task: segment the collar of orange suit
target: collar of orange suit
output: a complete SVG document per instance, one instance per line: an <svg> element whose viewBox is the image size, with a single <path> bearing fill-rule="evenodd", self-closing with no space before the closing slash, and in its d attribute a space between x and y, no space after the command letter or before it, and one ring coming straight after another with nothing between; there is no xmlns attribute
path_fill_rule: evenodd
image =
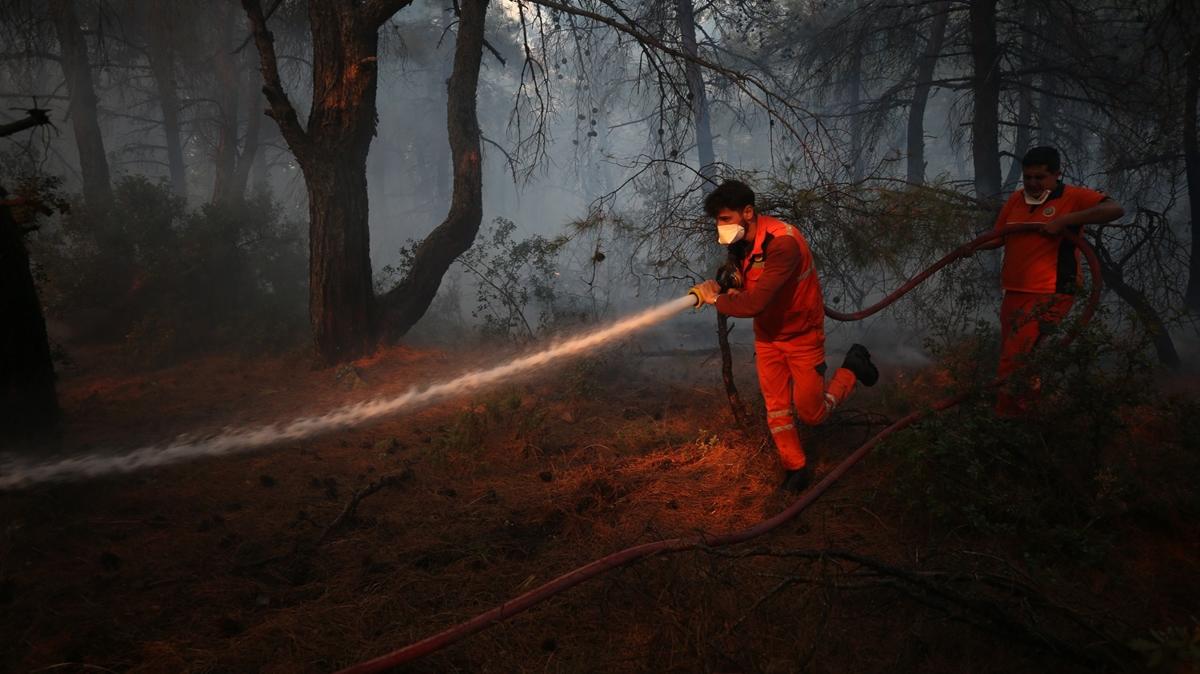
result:
<svg viewBox="0 0 1200 674"><path fill-rule="evenodd" d="M772 217L756 213L755 232L755 236L754 245L747 259L763 253L763 245L770 222L775 220Z"/></svg>

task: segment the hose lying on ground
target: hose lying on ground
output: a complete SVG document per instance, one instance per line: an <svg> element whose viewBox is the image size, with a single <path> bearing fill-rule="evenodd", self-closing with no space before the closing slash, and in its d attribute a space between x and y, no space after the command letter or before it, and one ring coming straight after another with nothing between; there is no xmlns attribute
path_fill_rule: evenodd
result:
<svg viewBox="0 0 1200 674"><path fill-rule="evenodd" d="M718 547L744 542L762 535L792 519L818 499L835 483L885 439L933 413L947 410L974 395L975 391L968 391L934 403L925 409L915 411L896 421L868 440L787 508L774 516L746 529L717 535L700 534L645 543L618 551L575 569L471 619L392 652L341 670L338 674L364 674L377 672L420 658L521 612L552 596L614 568L655 555L706 547ZM877 312L894 302L953 261L970 254L981 245L1013 233L1039 231L1040 225L1030 224L987 233L955 249L876 304L854 313L841 313L825 307L825 314L834 320L845 321L860 320ZM1101 287L1098 262L1094 250L1080 237L1068 232L1064 236L1084 253L1092 280L1088 300L1073 329L1064 334L1058 344L1067 345L1091 319L1099 302ZM997 387L1002 381L994 380L986 388Z"/></svg>

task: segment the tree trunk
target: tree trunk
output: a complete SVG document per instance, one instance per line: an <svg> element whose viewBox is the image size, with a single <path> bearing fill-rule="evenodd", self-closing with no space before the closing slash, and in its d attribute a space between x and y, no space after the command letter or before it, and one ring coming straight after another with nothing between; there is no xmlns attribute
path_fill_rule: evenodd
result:
<svg viewBox="0 0 1200 674"><path fill-rule="evenodd" d="M864 37L861 32L855 39L848 75L847 88L848 103L847 110L850 117L850 177L853 182L859 182L863 180L865 174L864 127L865 120L860 112L862 92L862 63L864 47L863 43Z"/></svg>
<svg viewBox="0 0 1200 674"><path fill-rule="evenodd" d="M244 84L244 97L246 108L246 128L240 151L237 156L227 198L240 202L244 200L252 168L254 165L259 151L262 115L259 113L264 102L261 93L261 78L256 69L248 68L243 70Z"/></svg>
<svg viewBox="0 0 1200 674"><path fill-rule="evenodd" d="M453 163L448 137L442 133L440 123L433 114L427 122L428 134L426 138L415 139L413 146L420 156L428 157L430 162L428 169L433 175L433 193L432 213L440 213L448 209L452 200L453 182ZM447 89L453 70L453 59L451 58L431 69L436 80L430 84L433 88L435 105L444 109L447 104ZM446 36L447 49L454 45L454 36Z"/></svg>
<svg viewBox="0 0 1200 674"><path fill-rule="evenodd" d="M270 191L270 161L268 155L268 150L272 145L282 141L277 127L269 124L260 130L259 149L256 153L254 162L251 170L250 185L252 190L262 192ZM265 102L261 96L261 92L255 92L253 100L261 106ZM251 113L262 118L262 107Z"/></svg>
<svg viewBox="0 0 1200 674"><path fill-rule="evenodd" d="M187 198L186 168L183 157L179 116L180 108L174 68L174 57L171 46L171 20L167 17L164 0L157 0L153 3L145 33L148 41L148 60L158 91L161 108L170 182L174 194Z"/></svg>
<svg viewBox="0 0 1200 674"><path fill-rule="evenodd" d="M239 123L239 103L241 83L238 65L233 54L234 11L232 6L227 0L222 0L218 5L218 25L213 64L216 89L213 96L217 106L215 123L214 180L211 203L228 203L235 200L234 175L236 166Z"/></svg>
<svg viewBox="0 0 1200 674"><path fill-rule="evenodd" d="M1004 192L1008 193L1014 191L1022 177L1022 156L1030 147L1033 95L1028 86L1023 86L1018 101L1017 131L1012 150L1012 159L1007 177L1004 184Z"/></svg>
<svg viewBox="0 0 1200 674"><path fill-rule="evenodd" d="M1021 76L1018 94L1018 107L1016 123L1016 134L1012 150L1012 160L1004 185L1004 193L1013 192L1022 175L1021 156L1029 148L1031 133L1032 111L1033 104L1032 75ZM1032 56L1034 52L1034 31L1025 30L1022 35L1021 52L1023 65L1028 66L1033 64Z"/></svg>
<svg viewBox="0 0 1200 674"><path fill-rule="evenodd" d="M45 323L21 230L13 220L9 206L0 206L0 317L0 384L0 439L13 440L52 426L58 418L54 371ZM0 199L7 198L7 192L0 186Z"/></svg>
<svg viewBox="0 0 1200 674"><path fill-rule="evenodd" d="M1042 92L1038 97L1034 121L1038 127L1036 146L1055 146L1057 142L1055 131L1055 124L1057 117L1057 100L1051 92L1055 91L1056 84L1053 72L1047 72L1042 75L1041 80ZM1044 44L1054 44L1057 36L1059 22L1050 9L1044 9L1046 15Z"/></svg>
<svg viewBox="0 0 1200 674"><path fill-rule="evenodd" d="M347 3L336 0L310 0L308 7L313 52L312 103L306 126L302 126L280 79L274 43L258 0L242 0L258 50L269 115L274 119L304 173L309 200L310 278L310 323L317 352L328 363L353 359L368 351L374 344L375 310L370 264L366 159L377 124L378 28L406 3Z"/></svg>
<svg viewBox="0 0 1200 674"><path fill-rule="evenodd" d="M330 151L327 161L305 169L309 203L310 233L310 320L319 351L328 362L348 360L368 352L373 345L374 315L373 292L369 257L368 202L365 159L354 156L343 158Z"/></svg>
<svg viewBox="0 0 1200 674"><path fill-rule="evenodd" d="M971 51L974 70L972 78L973 108L971 127L972 131L972 152L976 198L996 203L1001 192L1001 181L998 136L999 123L998 114L1000 90L999 54L996 35L996 0L970 0L970 23Z"/></svg>
<svg viewBox="0 0 1200 674"><path fill-rule="evenodd" d="M715 158L708 106L704 83L700 67L697 63L690 61L684 66L689 89L690 101L695 126L700 175L705 179L703 190L705 195L716 186L712 181L715 172ZM692 0L676 0L677 18L684 52L694 57L698 56L698 46L696 36L694 10Z"/></svg>
<svg viewBox="0 0 1200 674"><path fill-rule="evenodd" d="M1200 313L1200 137L1198 137L1197 108L1200 103L1200 49L1193 45L1188 56L1186 67L1187 83L1185 90L1183 117L1183 144L1189 204L1191 241L1189 264L1189 278L1185 295L1185 306L1191 311Z"/></svg>
<svg viewBox="0 0 1200 674"><path fill-rule="evenodd" d="M688 83L696 135L700 175L704 180L701 185L702 194L707 195L717 186L714 179L716 168L709 113L705 88L699 64L689 61L685 68ZM744 433L750 434L749 415L740 398L733 376L733 364L728 334L730 329L726 315L716 311L718 340L722 359L722 377L732 414ZM676 0L677 19L684 51L693 57L698 56L698 46L696 38L694 8L691 0Z"/></svg>
<svg viewBox="0 0 1200 674"><path fill-rule="evenodd" d="M1115 265L1098 236L1092 241L1100 263L1100 271L1105 286L1112 289L1118 297L1131 307L1150 337L1160 363L1172 369L1180 367L1181 361L1172 339L1163 320L1144 293L1126 282L1121 267Z"/></svg>
<svg viewBox="0 0 1200 674"><path fill-rule="evenodd" d="M929 38L918 63L912 103L910 109L907 130L908 159L907 164L907 179L909 183L920 185L924 183L926 163L924 151L924 116L938 59L944 40L948 10L947 2L940 2L933 6L934 15Z"/></svg>
<svg viewBox="0 0 1200 674"><path fill-rule="evenodd" d="M399 285L383 297L385 337L393 339L401 337L423 316L435 296L443 276L455 259L473 245L482 217L482 177L480 157L480 134L476 110L477 86L482 57L487 0L461 0L453 70L448 87L447 108L447 126L454 167L453 192L449 212L445 220L420 243L415 252L410 273Z"/></svg>
<svg viewBox="0 0 1200 674"><path fill-rule="evenodd" d="M339 2L324 0L309 3L309 18L313 33L313 104L307 126L316 146L299 157L308 189L310 221L310 320L319 353L330 363L351 359L368 352L374 346L375 310L370 259L366 159L376 126L378 28L364 26L352 9ZM347 40L346 35L355 35L357 39Z"/></svg>
<svg viewBox="0 0 1200 674"><path fill-rule="evenodd" d="M106 210L112 203L110 175L98 121L97 100L92 81L86 43L75 11L74 0L49 0L49 8L60 44L62 67L70 100L69 111L79 155L84 197L89 205Z"/></svg>
<svg viewBox="0 0 1200 674"><path fill-rule="evenodd" d="M727 399L734 419L742 432L747 435L753 435L754 427L751 416L741 398L734 379L732 358L730 342L728 336L732 328L728 325L728 316L717 311L717 330L719 347L722 358L722 366L721 371Z"/></svg>

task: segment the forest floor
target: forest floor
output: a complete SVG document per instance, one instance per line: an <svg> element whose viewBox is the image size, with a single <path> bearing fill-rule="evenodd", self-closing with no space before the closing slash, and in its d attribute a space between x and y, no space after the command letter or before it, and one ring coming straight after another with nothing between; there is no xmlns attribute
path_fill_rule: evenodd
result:
<svg viewBox="0 0 1200 674"><path fill-rule="evenodd" d="M367 425L249 453L202 460L134 474L0 492L0 670L16 672L328 672L388 652L474 615L611 551L666 537L744 528L778 512L794 498L776 491L781 469L761 430L750 439L734 428L719 380L719 355L709 353L647 354L628 348L569 362L542 376ZM795 520L748 544L655 557L601 576L409 666L413 672L618 671L677 672L1068 672L1137 670L1154 646L1167 661L1195 631L1200 603L1200 526L1194 518L1112 517L1113 540L1098 559L1029 558L1012 536L989 536L941 527L894 485L895 462L884 445ZM123 372L105 352L83 353L59 385L65 419L62 446L70 451L127 448L171 439L177 432L289 419L461 373L496 354L393 347L346 368L313 368L303 351L260 359L217 355L153 372ZM891 367L885 360L881 385L862 391L808 442L820 476L849 454L912 396L936 395L937 370ZM736 354L743 396L758 400L748 353ZM383 486L346 511L357 492L382 481ZM1141 654L1127 647L1135 637L1146 640ZM1184 476L1182 489L1194 489L1196 475Z"/></svg>

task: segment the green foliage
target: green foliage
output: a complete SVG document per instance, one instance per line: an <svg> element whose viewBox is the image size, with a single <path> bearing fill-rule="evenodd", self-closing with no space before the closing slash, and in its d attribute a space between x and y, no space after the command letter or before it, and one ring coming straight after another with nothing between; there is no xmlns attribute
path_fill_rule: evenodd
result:
<svg viewBox="0 0 1200 674"><path fill-rule="evenodd" d="M517 340L536 338L536 330L553 323L556 297L556 257L565 243L564 237L553 240L537 235L518 241L514 240L515 222L498 217L470 249L457 261L477 278L476 306L471 315L483 321L482 330L485 336ZM528 315L531 301L538 312L538 320L532 324Z"/></svg>
<svg viewBox="0 0 1200 674"><path fill-rule="evenodd" d="M929 418L899 435L886 448L897 461L896 493L915 512L925 513L946 529L964 528L981 535L1011 537L1032 559L1059 556L1087 562L1098 562L1108 549L1116 518L1151 507L1153 491L1145 488L1144 474L1134 469L1138 457L1128 448L1143 446L1139 438L1150 432L1163 435L1156 449L1180 469L1193 464L1178 443L1186 434L1161 424L1148 427L1146 410L1166 410L1167 404L1156 395L1143 343L1120 341L1096 322L1065 348L1049 342L1032 357L1024 374L1013 378L1022 382L1037 372L1042 386L1036 409L1026 418L1014 421L993 415L991 394ZM957 375L960 382L983 384L993 379L979 364L996 362L980 355L989 347L983 339L964 340L968 347L942 348L940 366ZM1156 489L1180 486L1183 473L1162 478ZM1186 505L1187 487L1170 504L1171 509Z"/></svg>
<svg viewBox="0 0 1200 674"><path fill-rule="evenodd" d="M443 455L447 452L474 456L488 440L496 438L515 439L528 443L537 438L546 424L548 411L540 406L525 407L520 389L516 387L507 387L487 395L458 413L436 442L436 447Z"/></svg>
<svg viewBox="0 0 1200 674"><path fill-rule="evenodd" d="M1200 672L1200 624L1194 620L1191 628L1183 626L1171 626L1163 630L1151 630L1147 637L1134 639L1129 643L1130 647L1145 657L1147 667L1151 669L1167 669L1174 672Z"/></svg>
<svg viewBox="0 0 1200 674"><path fill-rule="evenodd" d="M488 433L489 427L488 415L474 406L458 413L443 435L437 439L437 447L443 452L451 452L469 454L477 454Z"/></svg>
<svg viewBox="0 0 1200 674"><path fill-rule="evenodd" d="M974 238L991 224L990 217L950 185L934 184L893 188L872 184L825 184L809 187L778 180L769 183L760 195L761 209L799 227L812 247L827 304L845 311L858 309L888 293L960 245ZM958 261L936 274L888 310L888 315L917 332L947 327L959 334L967 331L982 311L991 310L996 289L995 273L987 265L998 260L997 253L980 253L973 259Z"/></svg>
<svg viewBox="0 0 1200 674"><path fill-rule="evenodd" d="M475 305L470 313L479 323L479 332L484 339L500 339L518 343L534 339L551 330L560 328L582 315L575 300L560 292L560 256L569 240L566 236L551 239L538 235L519 240L514 238L516 223L498 217L479 236L473 246L455 261L474 284ZM447 274L444 285L427 314L432 321L441 321L434 331L462 333L464 326L460 320L445 321L446 316L457 317L461 312L461 288L458 284L461 274ZM394 288L410 273L415 252L420 242L410 241L399 251L398 263L384 267L376 279L377 290L382 293Z"/></svg>
<svg viewBox="0 0 1200 674"><path fill-rule="evenodd" d="M267 195L259 194L236 206L206 205L192 210L164 184L137 177L124 177L115 183L113 209L99 213L79 204L36 238L35 255L44 270L42 291L47 313L71 327L75 341L122 342L130 359L152 365L205 349L238 347L253 350L288 347L304 334L307 292L306 249L298 226L278 220L278 208Z"/></svg>
<svg viewBox="0 0 1200 674"><path fill-rule="evenodd" d="M567 391L575 398L586 398L594 396L600 392L600 384L599 377L606 372L612 372L608 369L613 365L608 354L602 352L597 354L573 359L566 365L564 373Z"/></svg>

